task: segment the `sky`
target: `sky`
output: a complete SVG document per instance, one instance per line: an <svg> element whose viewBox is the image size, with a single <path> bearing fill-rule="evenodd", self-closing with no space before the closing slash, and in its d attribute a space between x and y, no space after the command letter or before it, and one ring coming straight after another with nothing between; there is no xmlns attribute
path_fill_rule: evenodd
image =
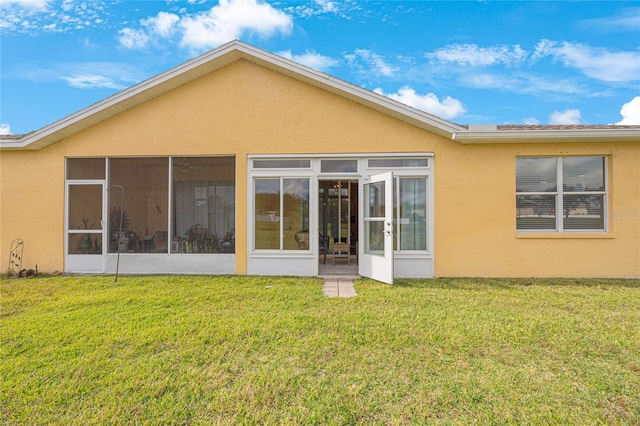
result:
<svg viewBox="0 0 640 426"><path fill-rule="evenodd" d="M32 132L201 54L236 39L459 124L640 124L640 1L372 1L158 0L0 0L0 134Z"/></svg>

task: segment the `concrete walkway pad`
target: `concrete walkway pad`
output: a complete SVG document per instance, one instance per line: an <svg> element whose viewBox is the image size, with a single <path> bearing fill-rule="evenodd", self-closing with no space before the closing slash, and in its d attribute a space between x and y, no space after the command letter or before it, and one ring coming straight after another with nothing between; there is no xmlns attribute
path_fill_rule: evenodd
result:
<svg viewBox="0 0 640 426"><path fill-rule="evenodd" d="M323 293L325 296L332 297L355 297L356 293L353 284L353 278L330 277L326 277L324 282Z"/></svg>

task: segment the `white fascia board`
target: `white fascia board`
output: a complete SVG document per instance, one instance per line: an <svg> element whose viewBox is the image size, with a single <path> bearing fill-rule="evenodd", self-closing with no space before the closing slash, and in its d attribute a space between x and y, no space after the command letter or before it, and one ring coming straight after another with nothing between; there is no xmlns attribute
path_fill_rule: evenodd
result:
<svg viewBox="0 0 640 426"><path fill-rule="evenodd" d="M465 131L453 134L452 139L462 144L487 144L510 143L549 143L570 142L581 143L590 142L594 143L603 142L640 142L640 129L631 129L627 128L615 129L594 129L587 128L583 129L553 130L508 130L486 131Z"/></svg>
<svg viewBox="0 0 640 426"><path fill-rule="evenodd" d="M23 147L22 142L22 137L20 138L15 138L7 139L0 137L0 148L3 149L19 149Z"/></svg>

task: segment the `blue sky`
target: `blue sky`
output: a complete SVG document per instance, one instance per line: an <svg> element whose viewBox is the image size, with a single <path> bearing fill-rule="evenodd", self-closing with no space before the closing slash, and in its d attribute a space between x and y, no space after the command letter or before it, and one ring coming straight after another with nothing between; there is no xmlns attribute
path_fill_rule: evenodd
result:
<svg viewBox="0 0 640 426"><path fill-rule="evenodd" d="M459 124L487 123L500 124L640 124L640 1L428 1L358 1L166 0L162 1L0 0L1 61L0 102L0 133L25 133L38 129L124 89L236 38Z"/></svg>

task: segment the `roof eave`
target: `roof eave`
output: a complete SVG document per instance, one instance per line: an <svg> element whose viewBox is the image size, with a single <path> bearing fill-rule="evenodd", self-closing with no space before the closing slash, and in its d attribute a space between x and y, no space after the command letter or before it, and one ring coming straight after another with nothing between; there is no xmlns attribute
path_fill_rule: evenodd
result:
<svg viewBox="0 0 640 426"><path fill-rule="evenodd" d="M602 143L625 142L640 142L640 129L631 129L627 128L615 129L587 129L555 130L501 130L488 132L486 131L465 131L457 133L451 138L462 144L515 144L538 143L556 143L560 142L575 143Z"/></svg>

